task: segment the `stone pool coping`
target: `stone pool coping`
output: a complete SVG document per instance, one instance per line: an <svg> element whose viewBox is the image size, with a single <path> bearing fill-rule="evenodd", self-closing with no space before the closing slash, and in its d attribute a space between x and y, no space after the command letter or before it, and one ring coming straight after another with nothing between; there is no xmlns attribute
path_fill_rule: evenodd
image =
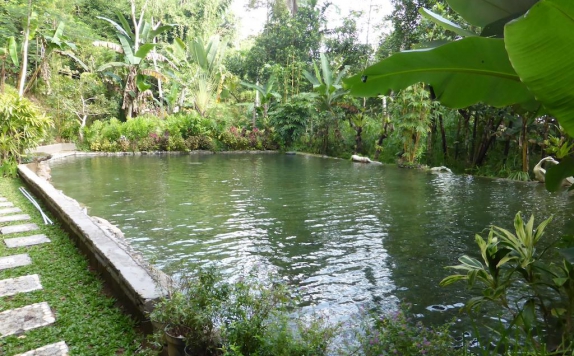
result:
<svg viewBox="0 0 574 356"><path fill-rule="evenodd" d="M95 269L102 278L115 298L125 307L127 311L139 320L144 330L149 332L153 331L149 322L149 313L153 310L155 302L162 298L167 296L169 277L162 272L148 267L143 263L127 248L110 236L84 212L78 203L57 190L47 181L39 177L27 165L19 165L18 170L20 177L37 199L41 199L54 216L62 223L62 227L68 232L78 247L88 259L91 267Z"/></svg>

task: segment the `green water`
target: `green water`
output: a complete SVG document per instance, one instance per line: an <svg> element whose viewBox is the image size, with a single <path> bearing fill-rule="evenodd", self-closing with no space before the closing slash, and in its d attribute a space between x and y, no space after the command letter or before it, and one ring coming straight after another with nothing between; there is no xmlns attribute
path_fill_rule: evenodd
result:
<svg viewBox="0 0 574 356"><path fill-rule="evenodd" d="M547 230L546 239L556 238L564 233L574 233L572 199L564 193L550 194L539 184L475 178L470 176L431 173L385 166L360 164L298 155L231 155L80 157L51 162L53 185L88 207L90 215L103 217L119 227L136 248L166 271L175 273L188 263L218 261L230 275L257 265L261 271L269 271L299 289L305 298L302 308L322 311L336 320L344 320L361 308L376 305L384 309L394 309L399 301L413 304L413 312L432 320L447 320L458 314L455 308L442 312L427 310L431 305L451 305L467 301L468 295L463 286L440 288L437 283L449 273L442 266L455 264L461 254L477 255L473 235L491 224L509 228L517 211L536 215L538 221L555 213L555 219Z"/></svg>

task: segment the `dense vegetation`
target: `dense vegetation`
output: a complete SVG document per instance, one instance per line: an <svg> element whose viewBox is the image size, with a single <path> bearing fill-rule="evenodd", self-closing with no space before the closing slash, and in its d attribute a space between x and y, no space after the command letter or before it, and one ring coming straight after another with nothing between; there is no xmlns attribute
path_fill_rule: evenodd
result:
<svg viewBox="0 0 574 356"><path fill-rule="evenodd" d="M367 15L351 11L337 26L330 23L326 12L333 4L314 1L283 1L251 2L249 6L265 6L268 14L261 34L241 41L237 37L237 22L230 8L231 1L122 1L110 4L99 1L62 0L57 2L9 0L3 8L0 29L1 90L9 96L27 97L52 121L46 126L28 126L38 131L24 134L34 138L33 142L74 141L85 149L106 151L268 149L298 150L344 157L357 153L383 161L409 164L445 165L470 173L527 179L531 167L541 158L568 147L569 141L553 117L525 115L516 107L495 108L481 103L457 110L440 105L430 87L416 85L389 95L366 99L352 97L343 87L342 79L360 72L369 64L405 49L415 48L418 43L456 39L459 35L419 16L418 8L425 7L453 21L461 20L442 0L394 0L394 12L390 15L391 32L382 36L376 49L359 40L359 26ZM10 155L17 162L21 156L9 153L20 144L4 138L1 149L3 165ZM9 99L0 100L1 112L9 111ZM476 32L479 28L468 25L466 30Z"/></svg>
<svg viewBox="0 0 574 356"><path fill-rule="evenodd" d="M332 26L328 17L329 2L268 0L264 2L249 1L249 7L266 6L267 13L263 33L245 40L237 40L237 25L228 0L172 1L127 0L113 3L96 0L6 0L0 10L0 174L12 175L25 150L41 142L73 141L87 150L106 151L266 150L271 149L297 150L346 157L354 153L409 166L442 165L471 173L529 180L531 167L544 156L566 157L574 145L567 133L574 132L571 82L573 49L563 44L572 43L574 7L565 0L494 1L499 7L482 12L487 1L441 0L392 0L391 31L380 38L376 49L360 41L358 27L363 15L352 11L339 26ZM488 300L505 308L513 319L498 341L503 342L511 330L524 333L518 344L536 352L572 352L573 277L571 240L562 251L562 268L544 260L534 249L546 223L534 230L532 220L525 224L517 215L514 233L495 227L487 239L477 236L483 262L463 255L455 269L466 273L444 280L444 284L467 279L470 287L482 289L483 298L470 302L469 309ZM574 174L574 161L563 159L552 180L558 187L563 177ZM510 306L505 293L518 285L525 287L520 303ZM395 328L385 319L376 324L387 337ZM372 352L393 352L395 345L383 345ZM557 335L531 335L532 330L549 333ZM408 339L404 350L412 350L412 340ZM472 61L486 54L489 60ZM398 52L423 48L428 51ZM556 19L548 27L546 18Z"/></svg>

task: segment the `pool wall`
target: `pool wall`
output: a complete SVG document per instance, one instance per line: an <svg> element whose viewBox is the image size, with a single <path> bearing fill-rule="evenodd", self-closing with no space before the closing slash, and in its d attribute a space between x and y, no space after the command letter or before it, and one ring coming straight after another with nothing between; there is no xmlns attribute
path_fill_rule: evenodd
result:
<svg viewBox="0 0 574 356"><path fill-rule="evenodd" d="M90 264L104 280L114 296L127 310L131 314L141 322L145 331L151 332L151 325L148 321L148 313L152 311L155 303L159 299L167 295L166 287L169 279L163 272L149 269L139 261L120 244L112 238L84 212L78 203L57 190L47 181L38 177L27 165L19 165L18 170L20 177L37 199L42 200L47 208L60 222L78 247L87 257Z"/></svg>

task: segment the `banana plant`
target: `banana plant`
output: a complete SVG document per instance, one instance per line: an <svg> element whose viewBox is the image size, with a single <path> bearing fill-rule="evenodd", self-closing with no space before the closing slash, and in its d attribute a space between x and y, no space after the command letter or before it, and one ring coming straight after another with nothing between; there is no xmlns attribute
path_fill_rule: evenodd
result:
<svg viewBox="0 0 574 356"><path fill-rule="evenodd" d="M569 0L446 0L451 8L459 13L469 24L483 28L479 36L425 9L420 9L423 16L441 26L458 34L462 39L438 46L431 46L423 50L400 52L367 68L364 72L345 80L353 95L364 96L373 96L403 89L417 82L424 82L432 86L438 100L445 105L454 108L461 108L480 102L499 107L518 104L528 111L537 111L542 103L545 110L554 115L569 134L574 136L574 89L570 84L574 79L574 49L571 45L574 41L574 4Z"/></svg>
<svg viewBox="0 0 574 356"><path fill-rule="evenodd" d="M134 8L132 11L132 19L136 29L134 32L126 19L120 12L116 13L119 23L107 18L98 16L98 18L109 23L115 28L119 43L103 41L94 41L93 45L110 49L122 55L124 62L109 62L99 67L96 71L115 78L118 77L109 70L124 69L127 73L122 81L123 89L123 100L122 107L128 119L139 113L144 99L153 95L149 90L151 86L148 81L152 77L158 80L167 81L167 76L156 68L152 66L149 62L161 62L166 63L174 69L178 68L167 57L154 51L157 45L154 41L156 37L172 28L173 25L152 24L143 18L143 9L139 21L136 17Z"/></svg>
<svg viewBox="0 0 574 356"><path fill-rule="evenodd" d="M320 69L316 62L314 65L314 75L304 69L303 74L308 81L313 85L313 89L316 94L317 101L323 110L333 111L333 105L341 98L349 92L343 89L342 80L350 67L346 66L338 73L334 73L331 67L328 56L322 52L320 55Z"/></svg>
<svg viewBox="0 0 574 356"><path fill-rule="evenodd" d="M192 84L192 93L193 105L200 115L204 117L207 115L207 110L210 106L213 100L219 101L220 96L224 88L224 84L226 77L226 72L222 63L227 45L227 43L221 41L217 35L211 37L206 45L201 39L194 39L189 45L191 61L196 64L196 69Z"/></svg>
<svg viewBox="0 0 574 356"><path fill-rule="evenodd" d="M0 60L1 64L0 79L0 93L4 93L5 73L5 64L7 59L9 58L15 67L19 67L19 63L17 51L17 46L14 36L10 36L7 41L5 47L0 47Z"/></svg>
<svg viewBox="0 0 574 356"><path fill-rule="evenodd" d="M262 107L262 112L264 123L268 119L268 115L269 109L273 99L279 101L281 100L281 96L278 92L274 91L274 86L276 78L272 75L267 82L262 85L258 83L254 84L243 81L241 81L241 85L256 91L256 97L255 102L253 106L253 118L252 127L255 128L256 126L256 112L258 107Z"/></svg>
<svg viewBox="0 0 574 356"><path fill-rule="evenodd" d="M44 49L44 53L37 68L28 80L23 93L27 93L31 89L43 67L46 65L51 55L54 53L70 58L85 71L89 70L88 68L74 53L77 49L74 43L67 41L69 39L64 35L65 23L60 22L52 36L39 34L39 36L42 46Z"/></svg>

